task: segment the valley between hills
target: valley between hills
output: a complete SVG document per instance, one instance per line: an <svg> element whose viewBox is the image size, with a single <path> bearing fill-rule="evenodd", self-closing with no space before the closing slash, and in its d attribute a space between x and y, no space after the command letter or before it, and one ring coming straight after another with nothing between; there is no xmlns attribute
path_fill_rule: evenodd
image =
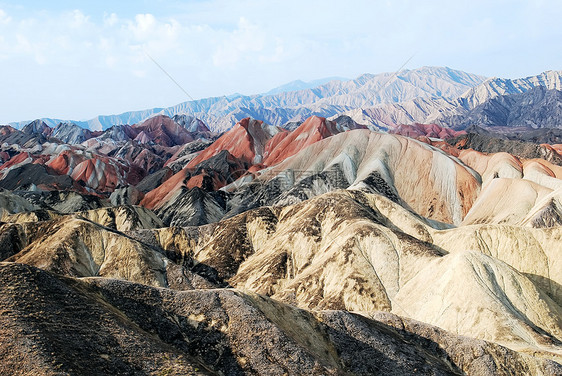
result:
<svg viewBox="0 0 562 376"><path fill-rule="evenodd" d="M314 88L187 102L173 107L97 118L84 123L43 118L0 127L0 374L21 375L197 375L419 375L562 375L562 73L553 71L515 80L488 78L446 68L426 67L397 74L364 75L354 80L334 80Z"/></svg>

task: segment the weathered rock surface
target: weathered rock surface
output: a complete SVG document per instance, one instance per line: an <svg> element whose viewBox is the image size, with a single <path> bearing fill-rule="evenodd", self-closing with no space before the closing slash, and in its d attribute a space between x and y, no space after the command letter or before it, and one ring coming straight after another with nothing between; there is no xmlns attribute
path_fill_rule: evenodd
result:
<svg viewBox="0 0 562 376"><path fill-rule="evenodd" d="M37 209L37 207L27 200L19 196L8 191L2 191L0 194L0 217L3 221L5 216L22 212L28 212Z"/></svg>
<svg viewBox="0 0 562 376"><path fill-rule="evenodd" d="M442 375L467 373L475 375L525 373L553 375L560 371L560 366L554 362L521 355L497 345L456 336L424 324L390 315L374 315L380 322L343 311L308 312L256 295L229 289L200 290L179 292L108 279L93 278L82 280L61 277L24 265L0 263L0 303L2 307L0 338L1 373L54 375L60 373L99 374L223 374L228 375L259 374L278 375L365 374L382 373L390 375L417 374Z"/></svg>
<svg viewBox="0 0 562 376"><path fill-rule="evenodd" d="M158 116L133 126L125 125L116 125L104 131L92 132L72 123L62 123L51 129L45 122L38 120L28 124L20 131L7 126L0 127L0 187L12 190L41 191L74 191L83 194L92 194L107 197L115 190L138 183L147 176L163 168L166 162L186 150L200 150L217 136L212 133L197 119L180 116L176 118L183 126L167 116Z"/></svg>
<svg viewBox="0 0 562 376"><path fill-rule="evenodd" d="M255 182L257 191L253 195L243 190L241 194L247 200L255 200L261 196L274 196L258 202L246 204L251 207L281 203L288 204L298 202L328 191L341 188L368 189L382 194L412 209L423 216L440 221L459 224L476 198L480 185L480 178L477 173L457 160L423 143L409 138L364 130L354 130L336 135L315 143L280 163L260 172ZM229 188L234 191L239 188L236 184ZM286 188L282 189L275 185L284 184ZM244 182L242 178L240 187L244 190ZM324 172L326 176L315 176Z"/></svg>
<svg viewBox="0 0 562 376"><path fill-rule="evenodd" d="M158 287L170 287L178 290L231 286L259 293L307 309L335 309L361 312L367 315L372 311L387 311L428 323L462 335L499 343L520 352L558 360L562 330L562 277L558 254L562 234L559 226L548 230L510 226L465 226L447 229L443 224L423 218L382 195L350 190L344 190L326 194L288 207L263 207L207 226L162 228L162 223L146 209L137 207L106 208L63 216L45 212L8 216L0 229L0 254L4 260L27 264L67 276L116 278Z"/></svg>
<svg viewBox="0 0 562 376"><path fill-rule="evenodd" d="M63 216L57 213L44 211L32 212L28 215L18 214L4 218L9 222L2 225L0 229L0 253L3 259L36 266L60 274L79 277L96 276L104 276L110 278L119 278L155 286L171 286L182 289L192 285L190 273L186 271L176 276L183 269L169 260L160 252L123 234L124 231L157 228L162 226L162 222L150 211L141 207L121 206L94 210Z"/></svg>
<svg viewBox="0 0 562 376"><path fill-rule="evenodd" d="M225 216L226 208L226 199L223 192L206 192L198 187L194 187L191 189L183 189L179 191L173 196L161 207L155 211L165 225L170 226L197 226L220 221Z"/></svg>
<svg viewBox="0 0 562 376"><path fill-rule="evenodd" d="M441 230L434 229L437 223L426 220L384 197L355 191L337 191L285 208L263 208L252 210L221 222L197 228L144 230L131 233L132 237L179 255L189 255L206 266L215 279L235 287L253 291L308 309L340 309L365 312L376 310L390 311L439 326L456 333L497 342L517 350L559 359L562 322L560 284L562 277L556 256L561 250L550 245L561 244L560 227L550 230L501 227L481 239L479 233L488 228L471 226Z"/></svg>
<svg viewBox="0 0 562 376"><path fill-rule="evenodd" d="M100 208L109 205L106 201L97 196L77 193L72 191L46 191L40 192L18 191L15 193L24 198L35 206L41 208L66 214Z"/></svg>
<svg viewBox="0 0 562 376"><path fill-rule="evenodd" d="M413 138L426 137L436 138L443 139L448 139L452 138L457 137L465 133L464 131L457 131L450 128L440 126L436 124L424 124L414 123L416 124L406 125L402 124L395 127L391 129L389 129L389 133L393 134L397 134Z"/></svg>
<svg viewBox="0 0 562 376"><path fill-rule="evenodd" d="M472 149L480 152L489 153L498 153L503 152L527 159L540 158L560 166L562 166L562 156L550 147L529 142L513 140L509 140L472 133L449 140L448 142L459 149Z"/></svg>
<svg viewBox="0 0 562 376"><path fill-rule="evenodd" d="M186 206L186 201L182 192L186 188L198 187L206 191L213 191L232 183L239 178L249 173L254 173L268 166L277 164L318 141L352 129L364 129L365 127L353 122L338 121L330 121L322 117L312 116L298 126L292 133L280 128L270 126L260 121L248 118L242 120L215 142L195 156L189 158L189 162L179 171L159 186L146 194L141 204L149 208L162 211L164 206ZM173 201L181 197L181 201L174 205ZM171 165L176 162L173 157ZM188 208L188 212L193 210Z"/></svg>

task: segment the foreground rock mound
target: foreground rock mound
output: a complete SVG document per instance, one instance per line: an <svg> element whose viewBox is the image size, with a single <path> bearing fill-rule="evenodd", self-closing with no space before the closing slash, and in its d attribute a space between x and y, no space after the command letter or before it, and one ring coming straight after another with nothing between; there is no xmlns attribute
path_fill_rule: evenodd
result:
<svg viewBox="0 0 562 376"><path fill-rule="evenodd" d="M108 374L165 374L169 375L208 374L241 375L245 374L294 375L384 374L389 375L419 374L426 375L475 374L557 374L562 368L555 363L523 356L496 345L455 336L435 328L391 315L379 315L377 321L343 311L308 312L253 294L246 294L236 290L202 290L181 292L98 278L81 280L59 277L32 267L9 263L0 263L0 300L3 310L0 320L0 373L5 374L32 374L53 375L63 373L91 375Z"/></svg>

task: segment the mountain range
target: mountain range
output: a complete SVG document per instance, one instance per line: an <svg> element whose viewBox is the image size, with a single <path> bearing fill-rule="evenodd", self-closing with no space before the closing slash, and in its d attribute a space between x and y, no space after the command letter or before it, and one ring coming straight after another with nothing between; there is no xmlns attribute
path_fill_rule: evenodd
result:
<svg viewBox="0 0 562 376"><path fill-rule="evenodd" d="M562 132L560 128L560 74L553 71L520 80L487 79L444 68L423 68L396 74L364 75L355 80L332 80L314 88L251 97L235 96L182 104L200 111L187 114L136 114L149 117L93 131L73 122L30 121L19 128L0 125L0 374L320 375L561 375L562 371ZM248 113L271 116L251 118Z"/></svg>
<svg viewBox="0 0 562 376"><path fill-rule="evenodd" d="M225 131L242 119L248 117L262 120L270 124L280 126L291 121L302 121L313 115L328 117L361 107L369 107L377 104L402 102L416 98L432 98L436 97L455 98L470 88L484 81L484 77L446 68L424 67L416 70L405 70L398 73L364 74L353 80L333 80L318 86L294 91L283 91L289 88L296 88L291 84L277 93L248 96L241 95L217 97L185 102L172 107L124 113L119 115L102 116L86 121L72 121L80 126L94 130L106 129L114 125L138 123L152 116L160 114L172 117L177 114L187 114L201 119L214 131ZM65 121L54 119L41 119L52 127ZM18 128L27 122L11 124Z"/></svg>
<svg viewBox="0 0 562 376"><path fill-rule="evenodd" d="M341 77L326 77L328 78L319 79L306 82L300 80L296 80L280 86L270 90L263 95L273 95L282 93L287 92L303 90L308 89L312 89L317 87L328 83L331 81L349 81L349 79Z"/></svg>
<svg viewBox="0 0 562 376"><path fill-rule="evenodd" d="M562 89L561 72L551 71L521 79L487 78L447 68L433 67L424 67L419 69L374 75L364 74L353 80L335 79L318 80L308 83L294 82L275 89L268 93L251 96L237 95L226 97L218 97L186 102L167 108L158 108L115 115L97 117L88 121L64 121L53 119L41 119L52 128L60 123L73 123L92 130L106 129L112 126L137 123L157 114L171 116L183 114L202 120L213 132L224 132L243 118L250 117L278 126L301 122L313 115L335 118L340 115L349 116L356 122L367 126L374 130L387 130L402 124L421 123L434 123L448 127L461 128L471 125L518 126L537 128L543 127L556 128L561 125L555 109L561 102L556 93ZM513 125L506 112L514 111L522 112L537 111L545 105L539 101L549 101L550 110L531 115L525 122L518 115L519 123ZM21 128L29 122L12 123L17 128ZM550 92L541 96L540 87ZM526 107L535 106L534 110ZM512 106L521 107L515 110Z"/></svg>

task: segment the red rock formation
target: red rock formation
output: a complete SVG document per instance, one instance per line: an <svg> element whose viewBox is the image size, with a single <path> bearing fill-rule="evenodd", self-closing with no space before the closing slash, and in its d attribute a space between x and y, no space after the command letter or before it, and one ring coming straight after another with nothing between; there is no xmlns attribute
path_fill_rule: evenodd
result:
<svg viewBox="0 0 562 376"><path fill-rule="evenodd" d="M224 150L228 151L231 155L240 160L249 164L261 163L265 153L267 153L266 147L269 141L276 136L280 139L280 134L285 134L288 132L276 127L271 127L264 125L262 121L247 118L243 119L190 162L187 167L193 168L200 163L216 155Z"/></svg>
<svg viewBox="0 0 562 376"><path fill-rule="evenodd" d="M161 186L146 194L145 198L141 201L141 205L151 208L159 207L168 200L180 189L185 186L189 188L196 187L202 187L204 183L204 178L210 171L201 171L196 175L192 177L198 166L225 151L228 152L227 162L230 167L229 172L223 171L228 176L219 176L212 174L211 178L214 190L224 186L231 175L238 177L246 167L258 164L262 161L269 141L276 136L289 134L288 132L276 127L267 126L261 121L245 118L237 124L187 164L187 166L167 180Z"/></svg>
<svg viewBox="0 0 562 376"><path fill-rule="evenodd" d="M393 129L388 132L394 134L399 134L405 136L413 138L427 137L445 139L453 138L466 133L465 131L454 131L453 129L447 128L442 127L436 124L425 124L416 123L409 125L398 125Z"/></svg>
<svg viewBox="0 0 562 376"><path fill-rule="evenodd" d="M27 152L23 152L16 155L7 161L7 162L0 166L0 170L5 170L18 164L23 162L27 159L33 159L33 157Z"/></svg>
<svg viewBox="0 0 562 376"><path fill-rule="evenodd" d="M65 150L49 162L48 166L56 172L61 175L68 174L71 169L77 165L85 160L85 159L82 155L78 155L70 150Z"/></svg>
<svg viewBox="0 0 562 376"><path fill-rule="evenodd" d="M272 166L297 153L306 147L318 141L334 135L340 133L336 126L335 122L329 121L322 117L313 116L308 119L296 129L281 140L275 140L276 144L272 143L265 159L264 164L268 166Z"/></svg>
<svg viewBox="0 0 562 376"><path fill-rule="evenodd" d="M122 178L123 174L116 166L105 162L100 159L87 159L75 167L70 175L75 181L80 181L84 182L86 186L102 191L113 191L119 184Z"/></svg>
<svg viewBox="0 0 562 376"><path fill-rule="evenodd" d="M6 125L7 126L1 126L0 129L0 136L6 136L18 131L16 129L10 126Z"/></svg>
<svg viewBox="0 0 562 376"><path fill-rule="evenodd" d="M146 195L141 204L149 208L157 208L161 206L183 187L202 187L204 180L201 172L197 173L196 169L205 162L225 151L229 153L226 161L230 167L228 172L223 171L219 174L202 171L204 175L209 174L214 189L218 189L229 183L229 180L237 178L247 172L254 173L264 168L278 163L320 140L342 132L334 121L329 121L322 117L312 116L292 132L266 125L261 121L246 118L242 120L188 163L186 167L160 186ZM365 128L363 125L357 128ZM198 174L193 176L193 172Z"/></svg>
<svg viewBox="0 0 562 376"><path fill-rule="evenodd" d="M197 187L207 190L216 190L221 188L243 175L247 171L248 165L234 156L223 150L221 155L218 154L198 164L196 168L185 167L168 179L158 187L147 193L140 204L150 209L156 209L162 206L184 187L190 188Z"/></svg>
<svg viewBox="0 0 562 376"><path fill-rule="evenodd" d="M158 157L146 149L144 149L130 160L131 165L142 169L147 172L153 171L156 167L161 168L161 162Z"/></svg>
<svg viewBox="0 0 562 376"><path fill-rule="evenodd" d="M175 174L171 177L165 181L157 188L147 193L143 199L139 204L145 207L151 209L157 208L166 202L184 186L186 185L187 171L186 167L184 169Z"/></svg>
<svg viewBox="0 0 562 376"><path fill-rule="evenodd" d="M136 139L141 143L145 143L152 141L161 145L171 147L169 146L181 145L194 140L193 136L186 129L182 127L167 116L159 115L133 126L137 130L140 132Z"/></svg>
<svg viewBox="0 0 562 376"><path fill-rule="evenodd" d="M0 161L5 162L6 162L10 159L10 155L6 152L5 151L1 151L0 154Z"/></svg>

